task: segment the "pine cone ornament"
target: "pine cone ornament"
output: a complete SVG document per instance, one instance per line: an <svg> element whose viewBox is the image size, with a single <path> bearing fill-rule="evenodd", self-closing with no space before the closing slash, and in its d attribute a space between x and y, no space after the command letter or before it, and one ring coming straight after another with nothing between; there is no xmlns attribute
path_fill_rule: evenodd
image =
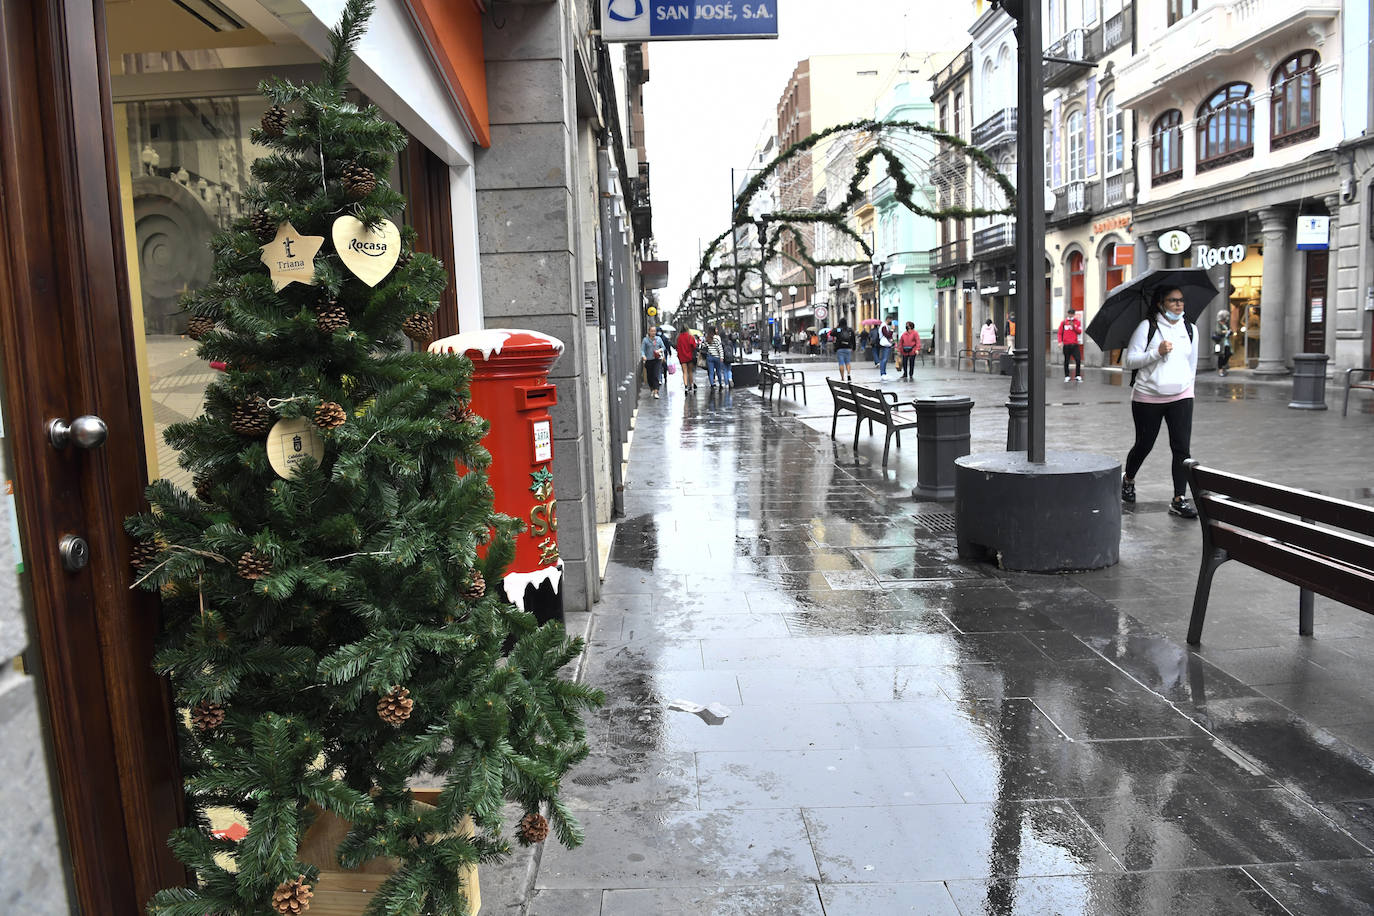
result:
<svg viewBox="0 0 1374 916"><path fill-rule="evenodd" d="M250 220L250 229L255 234L259 241L265 243L271 241L277 233L278 221L265 210L261 210L252 216Z"/></svg>
<svg viewBox="0 0 1374 916"><path fill-rule="evenodd" d="M434 339L432 318L427 314L415 314L406 318L402 324L402 329L406 336L420 345L427 345Z"/></svg>
<svg viewBox="0 0 1374 916"><path fill-rule="evenodd" d="M187 325L187 336L196 341L200 341L204 336L215 328L216 324L215 320L209 317L196 315L190 318Z"/></svg>
<svg viewBox="0 0 1374 916"><path fill-rule="evenodd" d="M322 308L317 319L317 326L320 331L327 334L331 334L338 330L349 327L349 320L345 309L335 303Z"/></svg>
<svg viewBox="0 0 1374 916"><path fill-rule="evenodd" d="M378 702L377 709L379 717L386 723L395 727L401 726L411 715L415 702L410 698L408 689L396 686Z"/></svg>
<svg viewBox="0 0 1374 916"><path fill-rule="evenodd" d="M517 834L520 843L526 846L543 842L549 834L549 825L547 819L541 814L537 812L529 812L523 816L519 823Z"/></svg>
<svg viewBox="0 0 1374 916"><path fill-rule="evenodd" d="M371 194L377 188L377 180L372 170L351 161L342 168L342 182L344 190L350 199L359 200Z"/></svg>
<svg viewBox="0 0 1374 916"><path fill-rule="evenodd" d="M130 561L132 567L137 570L151 566L165 545L157 540L141 540L136 542L131 550Z"/></svg>
<svg viewBox="0 0 1374 916"><path fill-rule="evenodd" d="M274 891L272 897L272 907L276 912L290 916L302 913L310 908L310 900L314 895L311 885L305 883L305 877L302 873L296 879L280 884Z"/></svg>
<svg viewBox="0 0 1374 916"><path fill-rule="evenodd" d="M335 429L344 424L347 418L346 412L342 406L334 402L323 402L316 410L314 414L314 421L317 426L323 429L330 430Z"/></svg>
<svg viewBox="0 0 1374 916"><path fill-rule="evenodd" d="M465 582L462 591L463 597L469 600L474 601L481 599L485 595L486 585L484 578L479 571L473 570Z"/></svg>
<svg viewBox="0 0 1374 916"><path fill-rule="evenodd" d="M471 409L467 402L450 405L445 414L446 419L454 423L470 422L476 419L476 415Z"/></svg>
<svg viewBox="0 0 1374 916"><path fill-rule="evenodd" d="M273 568L273 564L270 558L255 549L251 549L242 555L237 565L237 572L240 577L249 580L257 580L271 573Z"/></svg>
<svg viewBox="0 0 1374 916"><path fill-rule="evenodd" d="M205 733L218 727L225 721L225 709L222 705L203 700L195 705L191 711L192 724L200 732Z"/></svg>
<svg viewBox="0 0 1374 916"><path fill-rule="evenodd" d="M193 487L197 498L206 503L212 502L211 493L214 482L208 475L193 475Z"/></svg>
<svg viewBox="0 0 1374 916"><path fill-rule="evenodd" d="M280 105L273 105L262 115L261 124L263 132L268 138L279 138L283 136L289 119L289 112Z"/></svg>
<svg viewBox="0 0 1374 916"><path fill-rule="evenodd" d="M272 415L264 402L259 398L236 405L232 412L230 422L231 429L237 434L248 437L253 437L265 435L271 427Z"/></svg>
<svg viewBox="0 0 1374 916"><path fill-rule="evenodd" d="M413 251L403 249L402 253L398 256L397 263L398 268L405 268L412 260L414 255Z"/></svg>

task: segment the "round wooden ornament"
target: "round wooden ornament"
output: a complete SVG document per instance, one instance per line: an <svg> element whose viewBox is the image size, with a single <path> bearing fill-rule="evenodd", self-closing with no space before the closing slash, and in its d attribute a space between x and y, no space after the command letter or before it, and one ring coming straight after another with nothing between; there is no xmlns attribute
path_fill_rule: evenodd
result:
<svg viewBox="0 0 1374 916"><path fill-rule="evenodd" d="M266 447L270 464L279 477L290 479L305 458L313 458L317 464L323 460L325 449L324 441L316 425L307 416L279 420L268 433Z"/></svg>

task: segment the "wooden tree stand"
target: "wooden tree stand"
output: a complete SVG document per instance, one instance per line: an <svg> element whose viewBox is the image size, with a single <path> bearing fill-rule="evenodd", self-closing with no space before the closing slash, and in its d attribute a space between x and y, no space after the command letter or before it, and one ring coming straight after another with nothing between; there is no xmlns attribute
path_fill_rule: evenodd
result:
<svg viewBox="0 0 1374 916"><path fill-rule="evenodd" d="M373 859L354 869L344 871L334 857L334 852L349 830L348 822L328 812L320 812L305 836L299 854L300 861L318 866L320 871L309 910L310 916L362 916L380 885L399 868L398 860L382 858ZM476 866L464 867L463 879L469 901L469 916L478 916L481 906L480 886ZM416 805L431 805L437 800L439 789L412 789ZM471 818L465 818L460 828L469 836L475 831Z"/></svg>

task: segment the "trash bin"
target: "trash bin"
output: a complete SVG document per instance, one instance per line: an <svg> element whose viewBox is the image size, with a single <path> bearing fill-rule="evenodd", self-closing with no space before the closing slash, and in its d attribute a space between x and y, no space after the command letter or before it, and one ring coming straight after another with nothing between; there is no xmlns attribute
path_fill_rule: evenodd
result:
<svg viewBox="0 0 1374 916"><path fill-rule="evenodd" d="M563 342L542 333L519 329L486 329L437 340L428 347L431 353L466 355L473 363L470 405L473 412L489 421L491 429L481 442L493 457L488 473L494 496L494 510L521 520L524 526L517 538L515 558L499 586L507 601L534 614L541 623L564 618L561 583L563 564L558 551L556 501L554 490L552 419L547 410L557 403L556 387L547 381L548 371L564 350Z"/></svg>
<svg viewBox="0 0 1374 916"><path fill-rule="evenodd" d="M1322 353L1302 353L1294 355L1293 398L1288 407L1293 409L1322 410L1328 409L1325 403L1326 367L1330 355Z"/></svg>
<svg viewBox="0 0 1374 916"><path fill-rule="evenodd" d="M1013 355L1007 351L998 355L998 361L999 373L1004 376L1008 376L1012 375L1014 363Z"/></svg>
<svg viewBox="0 0 1374 916"><path fill-rule="evenodd" d="M759 384L760 366L759 361L737 361L730 367L735 388L755 387Z"/></svg>
<svg viewBox="0 0 1374 916"><path fill-rule="evenodd" d="M955 494L956 460L970 454L970 416L974 401L968 397L957 395L935 395L916 398L913 403L918 420L917 431L917 485L912 492L914 498L953 498Z"/></svg>

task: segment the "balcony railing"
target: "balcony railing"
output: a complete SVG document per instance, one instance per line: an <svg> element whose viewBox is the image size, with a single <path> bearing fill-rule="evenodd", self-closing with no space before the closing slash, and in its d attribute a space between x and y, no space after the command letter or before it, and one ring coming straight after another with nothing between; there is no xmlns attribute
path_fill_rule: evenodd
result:
<svg viewBox="0 0 1374 916"><path fill-rule="evenodd" d="M889 176L883 178L873 186L872 193L872 199L875 201L890 197L895 194L895 181Z"/></svg>
<svg viewBox="0 0 1374 916"><path fill-rule="evenodd" d="M959 238L945 243L934 250L936 268L941 270L954 268L969 263L968 238Z"/></svg>
<svg viewBox="0 0 1374 916"><path fill-rule="evenodd" d="M872 275L872 268L870 264L862 264L851 267L850 283L853 283L864 280L869 280Z"/></svg>
<svg viewBox="0 0 1374 916"><path fill-rule="evenodd" d="M1097 60L1101 55L1101 30L1072 29L1046 49L1046 56L1087 63ZM1047 61L1044 66L1044 85L1049 88L1065 84L1087 75L1089 69L1079 64Z"/></svg>
<svg viewBox="0 0 1374 916"><path fill-rule="evenodd" d="M1082 214L1088 210L1088 194L1086 182L1079 181L1068 184L1065 189L1067 212L1071 215Z"/></svg>
<svg viewBox="0 0 1374 916"><path fill-rule="evenodd" d="M1056 199L1053 211L1046 217L1049 224L1071 223L1080 222L1088 216L1101 209L1099 202L1102 191L1100 182L1073 181L1055 190Z"/></svg>
<svg viewBox="0 0 1374 916"><path fill-rule="evenodd" d="M1125 202L1125 173L1109 176L1103 180L1103 198L1104 208L1116 206Z"/></svg>
<svg viewBox="0 0 1374 916"><path fill-rule="evenodd" d="M1128 7L1110 18L1102 25L1101 49L1105 55L1128 42L1132 38L1130 12L1132 8Z"/></svg>
<svg viewBox="0 0 1374 916"><path fill-rule="evenodd" d="M958 75L971 68L971 47L965 49L948 65L935 76L932 81L932 97L937 97L947 90L952 82Z"/></svg>
<svg viewBox="0 0 1374 916"><path fill-rule="evenodd" d="M1017 126L1017 108L1004 108L983 121L973 129L971 138L974 145L986 149L1000 143L1007 143L1015 141Z"/></svg>
<svg viewBox="0 0 1374 916"><path fill-rule="evenodd" d="M981 230L975 233L973 243L973 257L984 257L1014 247L1016 235L1014 224L1009 222L994 225Z"/></svg>

